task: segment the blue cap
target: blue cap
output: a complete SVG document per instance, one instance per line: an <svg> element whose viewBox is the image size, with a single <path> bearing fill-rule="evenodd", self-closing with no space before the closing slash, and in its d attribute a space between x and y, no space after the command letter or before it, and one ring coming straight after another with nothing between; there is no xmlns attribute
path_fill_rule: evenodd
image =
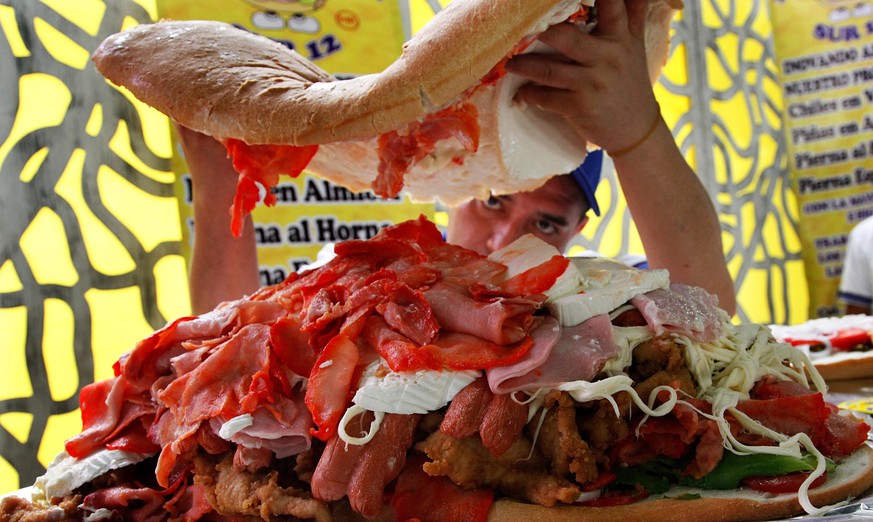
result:
<svg viewBox="0 0 873 522"><path fill-rule="evenodd" d="M602 150L598 149L588 153L582 164L570 173L585 196L590 207L597 216L601 216L599 206L595 197L595 192L601 178L604 167L611 168L611 160L605 156Z"/></svg>

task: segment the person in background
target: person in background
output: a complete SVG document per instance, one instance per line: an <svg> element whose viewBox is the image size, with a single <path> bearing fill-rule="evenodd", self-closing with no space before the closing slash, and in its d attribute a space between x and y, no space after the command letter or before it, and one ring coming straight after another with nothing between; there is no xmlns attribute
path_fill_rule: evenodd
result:
<svg viewBox="0 0 873 522"><path fill-rule="evenodd" d="M849 233L846 249L846 254L837 298L846 305L846 314L870 314L873 309L873 215L858 223Z"/></svg>
<svg viewBox="0 0 873 522"><path fill-rule="evenodd" d="M251 215L246 216L239 237L234 237L231 231L231 216L229 210L234 200L238 176L224 146L212 137L176 125L179 142L184 154L192 180L193 236L189 273L189 283L192 311L197 314L212 310L218 303L250 294L260 287L255 234Z"/></svg>
<svg viewBox="0 0 873 522"><path fill-rule="evenodd" d="M732 315L737 303L732 280L725 264L718 215L705 189L680 152L661 114L650 82L644 44L645 14L648 0L629 0L598 3L598 27L588 35L567 24L552 26L539 39L560 53L556 55L522 54L508 61L507 69L530 80L518 92L517 99L566 119L579 135L581 148L588 142L605 150L612 161L651 268L668 268L672 282L699 286L718 296L720 306ZM188 160L194 188L194 242L191 266L191 299L195 314L211 310L217 303L253 292L259 286L253 227L248 216L240 239L230 236L229 213L237 177L221 145L208 137L180 128L182 148ZM487 254L530 232L563 251L588 222L587 211L596 205L589 177L574 175L555 176L536 190L470 202L450 210L446 241Z"/></svg>

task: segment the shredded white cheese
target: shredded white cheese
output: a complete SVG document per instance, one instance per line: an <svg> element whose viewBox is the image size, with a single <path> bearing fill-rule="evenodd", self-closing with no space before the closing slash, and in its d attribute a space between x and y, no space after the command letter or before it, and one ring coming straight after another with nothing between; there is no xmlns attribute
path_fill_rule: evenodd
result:
<svg viewBox="0 0 873 522"><path fill-rule="evenodd" d="M347 427L356 416L366 413L368 411L356 405L352 405L345 413L339 422L338 435L346 444L359 445L363 445L371 441L377 432L384 418L385 412L373 412L375 418L371 423L367 432L358 437L353 436L348 434Z"/></svg>
<svg viewBox="0 0 873 522"><path fill-rule="evenodd" d="M226 440L230 440L236 434L248 427L252 426L254 422L252 415L247 413L232 418L222 424L219 430L219 436Z"/></svg>

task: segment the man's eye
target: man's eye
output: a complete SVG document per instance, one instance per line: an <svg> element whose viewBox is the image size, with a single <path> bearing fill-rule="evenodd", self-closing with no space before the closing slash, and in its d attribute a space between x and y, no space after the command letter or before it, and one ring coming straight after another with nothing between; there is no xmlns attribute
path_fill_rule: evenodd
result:
<svg viewBox="0 0 873 522"><path fill-rule="evenodd" d="M553 223L549 221L545 220L539 220L536 224L537 229L541 232L545 234L555 234L558 230L557 226Z"/></svg>
<svg viewBox="0 0 873 522"><path fill-rule="evenodd" d="M483 206L490 209L497 209L501 207L501 201L497 197L491 196L488 199L483 201Z"/></svg>

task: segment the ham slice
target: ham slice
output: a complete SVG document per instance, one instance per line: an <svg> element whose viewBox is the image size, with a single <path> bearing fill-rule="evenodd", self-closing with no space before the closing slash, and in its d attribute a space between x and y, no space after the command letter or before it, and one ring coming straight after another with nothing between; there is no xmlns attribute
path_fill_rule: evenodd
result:
<svg viewBox="0 0 873 522"><path fill-rule="evenodd" d="M177 378L155 394L155 398L166 410L152 430L163 448L158 465L157 476L161 485L166 485L178 455L183 454L191 438L204 423L216 418L225 420L244 414L255 414L259 430L267 422L257 411L261 403L272 402L271 411L279 425L286 430L293 428L296 434L285 433L297 439L294 443L303 447L309 442L298 439L305 436L306 429L303 425L309 417L304 408L295 407L295 403L280 400L282 393L291 391L282 389L282 377L270 368L278 358L272 357L270 346L270 326L252 323L243 327L225 342L215 347L213 352L193 370ZM280 437L271 439L280 451L286 452L290 450L285 439ZM292 415L284 419L282 413Z"/></svg>
<svg viewBox="0 0 873 522"><path fill-rule="evenodd" d="M301 394L297 394L292 398L280 397L278 403L271 406L269 410L262 406L251 414L251 425L223 438L248 448L266 449L273 452L277 458L284 458L308 450L311 446L311 438L308 432L312 425L311 417L304 403ZM215 433L222 434L221 429L225 419L217 417L210 420L211 427Z"/></svg>
<svg viewBox="0 0 873 522"><path fill-rule="evenodd" d="M66 441L65 448L70 455L77 458L83 458L100 448L113 439L124 434L124 430L139 417L154 415L155 407L148 399L139 400L131 393L126 380L120 377L110 379L90 384L84 387L80 394L80 402L83 424L83 431ZM149 453L155 453L157 448L151 447Z"/></svg>
<svg viewBox="0 0 873 522"><path fill-rule="evenodd" d="M94 510L110 508L124 514L126 520L134 522L152 522L161 520L167 516L164 507L166 501L161 492L148 488L135 488L124 486L117 486L98 490L89 494L83 500L83 505L86 509L90 508Z"/></svg>
<svg viewBox="0 0 873 522"><path fill-rule="evenodd" d="M672 284L669 289L658 289L635 297L630 301L643 315L657 337L666 333L679 333L700 342L713 342L722 334L723 326L728 319L726 312L718 308L718 299L701 288L678 284Z"/></svg>
<svg viewBox="0 0 873 522"><path fill-rule="evenodd" d="M485 301L476 300L464 288L446 283L437 283L423 293L429 304L437 321L443 330L475 335L497 344L503 345L518 342L526 336L533 322L533 313L539 305L539 301L522 297L497 298Z"/></svg>
<svg viewBox="0 0 873 522"><path fill-rule="evenodd" d="M621 348L613 341L612 325L607 315L603 314L592 318L577 326L561 328L553 318L547 317L532 333L534 340L534 347L529 351L530 357L524 357L518 362L510 366L489 369L487 373L489 384L493 392L498 394L524 390L534 390L545 387L551 388L563 383L577 381L590 381L599 373L608 359L618 354Z"/></svg>

